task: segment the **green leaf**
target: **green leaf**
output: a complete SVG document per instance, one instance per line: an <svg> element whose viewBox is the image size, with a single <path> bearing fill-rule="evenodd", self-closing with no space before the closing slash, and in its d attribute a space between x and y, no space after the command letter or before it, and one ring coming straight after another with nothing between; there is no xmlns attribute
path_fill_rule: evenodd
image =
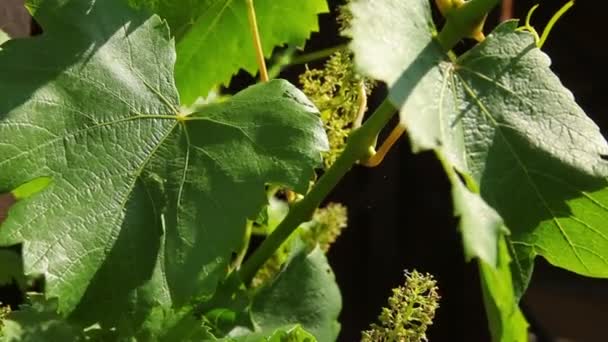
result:
<svg viewBox="0 0 608 342"><path fill-rule="evenodd" d="M20 185L16 188L9 192L5 193L0 193L0 224L2 224L5 220L8 215L9 210L20 200L27 198L43 190L47 187L52 183L52 179L48 177L39 177Z"/></svg>
<svg viewBox="0 0 608 342"><path fill-rule="evenodd" d="M259 332L233 338L226 338L219 341L234 342L316 342L318 341L315 336L306 331L301 326L297 325L295 326L278 328L273 331L267 332Z"/></svg>
<svg viewBox="0 0 608 342"><path fill-rule="evenodd" d="M241 68L253 75L258 71L252 35L248 22L246 1L242 0L183 0L179 1L169 0L129 0L133 3L144 6L166 18L177 41L177 61L175 73L180 96L184 104L191 104L198 96L205 96L215 84L227 84L232 76ZM318 14L328 12L326 0L305 0L301 1L283 0L256 0L254 2L263 49L266 57L270 57L275 46L286 44L302 47L312 32L318 31Z"/></svg>
<svg viewBox="0 0 608 342"><path fill-rule="evenodd" d="M207 341L213 337L210 333L208 328L193 314L191 309L187 307L180 310L176 310L169 308L155 307L150 313L146 321L141 328L136 334L123 336L119 336L115 341L124 341L130 338L139 341L154 341L171 342L175 341L186 342L192 342Z"/></svg>
<svg viewBox="0 0 608 342"><path fill-rule="evenodd" d="M483 296L492 336L494 342L507 342L528 341L528 325L517 303L519 299L514 291L510 266L511 259L507 247L506 239L502 237L499 242L499 263L497 268L480 260L479 265Z"/></svg>
<svg viewBox="0 0 608 342"><path fill-rule="evenodd" d="M608 154L608 145L595 124L576 103L572 95L549 69L550 59L535 47L533 38L527 33L515 31L516 23L510 22L500 26L481 46L461 57L459 71L453 80L458 90L457 101L463 101L459 113L464 131L470 132L465 140L469 169L480 185L482 195L501 215L512 232L511 239L514 245L526 247L543 256L553 264L584 275L600 277L608 277L608 188L608 162L602 157Z"/></svg>
<svg viewBox="0 0 608 342"><path fill-rule="evenodd" d="M466 185L461 182L457 179L452 179L452 195L454 210L455 214L461 218L459 226L462 234L463 244L466 259L469 261L473 258L478 257L485 262L494 266L498 264L498 258L496 246L496 240L503 224L500 216L477 194L468 189Z"/></svg>
<svg viewBox="0 0 608 342"><path fill-rule="evenodd" d="M322 251L318 247L308 254L305 242L296 237L292 242L293 249L282 271L265 287L244 292L244 286L236 276L230 276L222 285L213 298L198 307L215 336L224 336L220 341L258 342L279 341L309 342L320 341L332 341L336 339L340 328L337 318L341 308L341 297L333 274ZM292 293L302 294L297 296Z"/></svg>
<svg viewBox="0 0 608 342"><path fill-rule="evenodd" d="M295 247L291 258L276 279L257 293L252 306L253 319L257 326L264 331L268 331L292 324L299 324L319 341L335 341L341 328L337 320L341 308L341 296L332 271L323 252L319 248L315 248L312 252L308 253L301 242L300 245Z"/></svg>
<svg viewBox="0 0 608 342"><path fill-rule="evenodd" d="M296 326L290 329L281 330L277 330L268 340L270 342L315 342L318 340L314 336L306 331L300 326Z"/></svg>
<svg viewBox="0 0 608 342"><path fill-rule="evenodd" d="M6 319L2 322L3 326L0 336L0 340L8 342L11 341L30 342L43 341L83 341L84 336L81 329L72 325L63 319L57 312L57 301L45 301L40 295L29 297L29 303L21 306L19 311L14 311L10 313Z"/></svg>
<svg viewBox="0 0 608 342"><path fill-rule="evenodd" d="M464 187L452 169L453 166L466 176L467 171L462 131L459 126L443 125L448 120L446 113L451 115L448 98L450 89L445 86L446 72L451 66L446 55L434 37L435 28L432 20L429 0L384 0L380 3L368 0L359 0L352 3L350 8L354 16L350 33L353 37L351 48L355 54L355 62L363 72L373 78L387 82L391 87L389 98L396 108L401 108L401 119L407 128L415 152L434 149L445 165L453 185L452 186L455 213L461 217L460 227L467 259L478 256L487 263L493 265L497 264L497 240L502 229L502 222L496 213L474 192Z"/></svg>
<svg viewBox="0 0 608 342"><path fill-rule="evenodd" d="M523 244L515 244L508 238L508 245L510 249L510 253L513 258L511 265L511 271L513 278L513 282L516 298L520 299L524 294L531 279L534 267L534 258L537 256L533 249Z"/></svg>
<svg viewBox="0 0 608 342"><path fill-rule="evenodd" d="M237 326L247 329L254 329L250 311L251 302L252 298L250 292L242 282L236 273L231 273L221 284L218 288L213 297L197 305L197 312L202 313L203 319L212 329L211 332L216 336L224 336Z"/></svg>
<svg viewBox="0 0 608 342"><path fill-rule="evenodd" d="M520 282L529 280L534 254L540 254L553 264L584 275L608 278L608 181L608 145L596 126L576 103L572 95L551 71L549 58L536 47L533 37L529 33L516 31L517 24L513 21L502 24L483 42L453 62L442 52L434 38L428 1L420 0L401 1L385 0L380 14L371 10L371 1L362 0L354 3L353 46L358 64L365 72L391 84L391 101L401 109L401 119L407 126L415 150L436 149L446 161L448 172L453 168L470 180L469 189L479 188L483 200L498 212L511 232L510 241L514 244L513 251L524 254L516 256L514 267L515 279ZM494 225L481 228L497 237L500 229ZM518 293L527 285L518 283ZM485 253L494 247L486 246ZM492 260L483 258L490 265Z"/></svg>
<svg viewBox="0 0 608 342"><path fill-rule="evenodd" d="M304 193L327 142L316 109L295 87L281 80L251 87L223 103L204 107L201 111L186 117L179 113L178 95L173 82L174 49L166 25L158 18L136 13L120 0L88 1L45 0L29 3L32 11L45 30L45 35L25 40L14 40L0 52L0 85L5 95L0 106L0 189L11 189L33 179L48 177L54 182L42 192L14 204L0 230L0 245L23 243L24 268L27 274L43 274L46 278L46 296L59 298L58 308L61 313L78 312L87 314L73 315L84 322L99 321L109 326L125 324L135 332L149 318L152 308L159 306L180 306L195 296L210 296L225 272L232 253L240 247L247 218L254 218L266 201L264 187L267 182L278 183Z"/></svg>
<svg viewBox="0 0 608 342"><path fill-rule="evenodd" d="M35 294L28 297L28 303L20 306L19 310L11 312L3 322L4 326L0 340L5 341L122 341L130 340L139 341L164 341L168 342L177 341L192 342L205 340L210 337L207 328L196 318L188 308L178 311L168 308L156 307L150 315L150 320L134 335L122 335L115 330L105 329L96 324L84 328L72 321L67 320L57 312L57 299L45 300L41 294Z"/></svg>

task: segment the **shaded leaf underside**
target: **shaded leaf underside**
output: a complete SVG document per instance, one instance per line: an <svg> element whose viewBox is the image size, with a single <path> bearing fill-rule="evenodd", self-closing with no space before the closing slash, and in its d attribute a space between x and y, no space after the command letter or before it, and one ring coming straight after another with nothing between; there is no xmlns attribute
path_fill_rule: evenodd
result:
<svg viewBox="0 0 608 342"><path fill-rule="evenodd" d="M608 163L600 157L608 152L608 145L595 125L575 102L573 96L550 70L548 57L535 47L533 39L529 34L515 31L516 23L510 22L501 26L481 45L460 58L452 78L458 92L456 96L463 129L468 169L479 184L483 198L499 212L512 232L511 238L512 244L528 246L554 264L585 275L608 277L608 190L607 185Z"/></svg>
<svg viewBox="0 0 608 342"><path fill-rule="evenodd" d="M269 331L293 324L299 324L308 332L315 336L318 341L336 341L340 330L338 319L342 305L341 295L333 273L323 252L318 247L308 254L303 242L298 243L285 267L275 280L257 293L252 306L252 317L257 326L262 330Z"/></svg>

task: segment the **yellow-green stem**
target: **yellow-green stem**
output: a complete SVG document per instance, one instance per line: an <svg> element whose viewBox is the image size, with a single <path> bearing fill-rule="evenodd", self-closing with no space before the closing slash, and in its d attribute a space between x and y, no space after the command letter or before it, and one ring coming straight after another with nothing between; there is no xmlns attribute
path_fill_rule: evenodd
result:
<svg viewBox="0 0 608 342"><path fill-rule="evenodd" d="M497 5L500 0L469 0L461 6L450 11L446 16L446 23L437 37L444 50L447 51L451 50L458 42L469 35L471 31L490 10Z"/></svg>
<svg viewBox="0 0 608 342"><path fill-rule="evenodd" d="M552 17L543 31L543 32L538 43L538 48L542 48L548 37L552 29L557 22L574 4L575 0L570 0L555 13Z"/></svg>
<svg viewBox="0 0 608 342"><path fill-rule="evenodd" d="M340 45L320 50L316 51L306 54L298 56L293 57L289 64L291 65L302 64L312 62L329 57L335 53L343 50L347 48L347 44L342 44L344 45Z"/></svg>
<svg viewBox="0 0 608 342"><path fill-rule="evenodd" d="M353 132L343 153L319 180L310 192L300 201L294 204L285 218L278 226L243 264L239 272L240 279L247 284L252 280L258 270L262 266L301 223L310 220L315 210L323 200L357 161L367 156L369 146L371 146L377 134L390 120L396 110L387 98L361 127Z"/></svg>
<svg viewBox="0 0 608 342"><path fill-rule="evenodd" d="M325 173L307 195L300 201L294 204L285 218L244 263L238 272L238 276L246 284L250 283L257 272L299 225L304 222L310 220L315 210L346 173L360 160L369 157L369 148L375 145L375 140L378 134L389 121L397 110L389 100L385 99L372 115L364 123L359 129L354 130L348 140L345 150L336 161ZM446 51L450 50L462 39L468 35L471 28L497 4L499 0L471 0L453 12L459 14L451 16L439 35L438 39Z"/></svg>
<svg viewBox="0 0 608 342"><path fill-rule="evenodd" d="M269 81L269 77L266 65L263 49L259 32L257 22L253 0L246 0L247 5L248 9L248 16L250 28L253 38L253 42L256 53L257 62L260 72L260 79L263 83Z"/></svg>
<svg viewBox="0 0 608 342"><path fill-rule="evenodd" d="M253 221L247 220L245 232L243 236L243 244L240 251L236 256L232 264L231 269L239 269L246 255L249 248L251 237L253 230Z"/></svg>
<svg viewBox="0 0 608 342"><path fill-rule="evenodd" d="M375 153L366 160L361 162L360 164L367 167L375 167L379 165L383 160L393 146L403 134L406 130L406 128L403 124L399 123L391 132L387 138L384 141L380 147Z"/></svg>

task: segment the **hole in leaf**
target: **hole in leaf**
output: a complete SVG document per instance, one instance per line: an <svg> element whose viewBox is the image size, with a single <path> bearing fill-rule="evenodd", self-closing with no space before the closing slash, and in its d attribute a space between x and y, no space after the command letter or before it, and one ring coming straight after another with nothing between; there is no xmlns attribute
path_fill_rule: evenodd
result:
<svg viewBox="0 0 608 342"><path fill-rule="evenodd" d="M453 169L458 176L459 179L462 184L466 186L467 184L466 178L465 177L460 171L455 168L453 168Z"/></svg>
<svg viewBox="0 0 608 342"><path fill-rule="evenodd" d="M602 160L607 161L608 161L608 154L601 154L600 157Z"/></svg>
<svg viewBox="0 0 608 342"><path fill-rule="evenodd" d="M5 194L0 194L0 224L2 224L6 219L7 218L9 209L17 202L17 198L11 193L3 193Z"/></svg>
<svg viewBox="0 0 608 342"><path fill-rule="evenodd" d="M52 179L49 177L39 177L32 180L21 185L10 192L0 194L0 225L6 220L8 213L11 208L17 201L25 199L34 195L38 193L46 188L52 183Z"/></svg>
<svg viewBox="0 0 608 342"><path fill-rule="evenodd" d="M459 179L462 184L470 191L474 193L479 193L479 188L476 182L471 176L471 175L464 173L460 171L455 168L453 168L453 169L458 176Z"/></svg>
<svg viewBox="0 0 608 342"><path fill-rule="evenodd" d="M275 193L275 197L280 200L287 201L288 201L288 190L281 188Z"/></svg>

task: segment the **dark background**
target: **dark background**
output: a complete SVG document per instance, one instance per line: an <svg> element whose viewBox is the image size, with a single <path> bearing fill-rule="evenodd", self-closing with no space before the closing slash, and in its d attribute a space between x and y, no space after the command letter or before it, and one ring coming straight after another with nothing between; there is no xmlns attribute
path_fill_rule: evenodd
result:
<svg viewBox="0 0 608 342"><path fill-rule="evenodd" d="M431 273L437 278L442 300L435 322L428 335L430 341L490 341L481 295L480 282L475 264L465 264L456 221L453 217L448 183L440 166L431 153L413 155L406 139L402 139L393 149L382 164L374 169L355 167L343 180L327 200L344 203L349 209L349 226L328 254L343 294L342 331L340 341L358 341L363 330L376 319L392 288L402 283L404 269ZM522 305L538 341L606 341L603 325L608 317L608 281L585 278L551 267L539 258L531 286L523 300ZM572 90L579 103L601 128L605 136L608 129L608 115L602 106L600 81L605 79L608 56L605 15L594 0L580 1L560 20L543 48L553 59L553 69L560 77L565 86ZM321 16L321 34L313 34L305 53L337 45L346 41L338 36L334 13ZM19 35L25 35L23 17L8 9L21 0L0 0L0 27ZM533 24L540 32L551 16L566 0L542 1L533 19ZM528 0L514 0L514 17L524 18L527 11L534 3ZM240 73L231 85L231 89L241 88L254 81L250 76ZM295 83L303 67L291 67L281 75ZM370 111L382 100L384 94L381 88L370 98ZM490 16L485 32L497 23L500 10ZM0 291L0 300L14 302L6 288ZM343 1L330 0L333 9ZM465 42L458 49L468 47Z"/></svg>

